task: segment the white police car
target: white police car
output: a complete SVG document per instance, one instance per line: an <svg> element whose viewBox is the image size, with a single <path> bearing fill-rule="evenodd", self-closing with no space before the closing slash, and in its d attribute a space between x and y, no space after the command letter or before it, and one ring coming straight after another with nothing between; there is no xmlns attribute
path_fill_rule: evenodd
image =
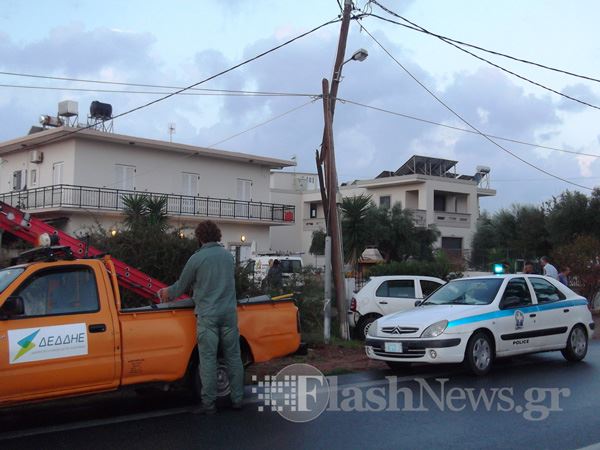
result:
<svg viewBox="0 0 600 450"><path fill-rule="evenodd" d="M564 357L570 361L580 361L587 353L588 339L593 333L594 325L587 300L555 280L544 276L526 275L503 275L453 280L437 290L413 310L386 315L369 326L365 348L368 357L387 362L394 370L410 362L439 363L455 363L464 362L477 375L485 375L490 369L494 358L519 354L553 350L561 350Z"/></svg>

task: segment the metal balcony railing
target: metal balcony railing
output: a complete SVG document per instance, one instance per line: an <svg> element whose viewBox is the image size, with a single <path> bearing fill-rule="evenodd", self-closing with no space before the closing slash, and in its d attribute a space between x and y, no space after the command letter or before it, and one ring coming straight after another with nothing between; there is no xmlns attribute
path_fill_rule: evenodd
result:
<svg viewBox="0 0 600 450"><path fill-rule="evenodd" d="M295 206L289 205L248 201L147 192L69 185L54 185L45 187L10 192L0 194L0 200L13 206L25 210L56 208L80 208L110 211L121 211L125 209L124 198L130 196L143 195L155 198L166 198L165 214L179 216L189 216L266 221L286 223L295 223Z"/></svg>

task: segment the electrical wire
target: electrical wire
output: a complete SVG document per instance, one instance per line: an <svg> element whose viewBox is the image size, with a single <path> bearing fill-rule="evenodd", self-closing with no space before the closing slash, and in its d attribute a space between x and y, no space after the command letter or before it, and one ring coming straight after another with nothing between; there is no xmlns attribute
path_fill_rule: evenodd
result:
<svg viewBox="0 0 600 450"><path fill-rule="evenodd" d="M203 148L210 149L214 149L216 146L261 127L299 110L315 102L321 97L316 95L314 98L307 102L301 104L272 117L240 132L238 132L225 138L215 142ZM142 172L136 174L136 176L144 176L155 172L158 170L163 170L165 169L164 165ZM184 160L198 155L198 153L189 153L177 159L176 163L179 163ZM114 183L104 185L103 187L107 188L119 184L116 182ZM175 164L170 165L174 166Z"/></svg>
<svg viewBox="0 0 600 450"><path fill-rule="evenodd" d="M408 69L393 56L360 22L358 22L361 29L365 31L378 46L409 76L427 92L439 103L466 125L487 140L508 154L538 171L571 185L591 191L593 188L569 181L569 180L558 175L556 175L528 161L509 150L492 139L483 133L459 114L434 93L411 73Z"/></svg>
<svg viewBox="0 0 600 450"><path fill-rule="evenodd" d="M280 44L219 72L186 87L177 90L161 97L138 106L105 120L100 121L103 123L107 121L116 119L148 107L184 92L232 71L290 44L327 26L340 21L342 19L336 18L311 29L292 38L291 38ZM21 149L29 149L36 148L54 141L66 139L71 135L78 133L84 130L96 127L99 124L93 124L78 128L61 135L51 137L43 141L30 145L26 145Z"/></svg>
<svg viewBox="0 0 600 450"><path fill-rule="evenodd" d="M138 87L165 89L185 89L180 86L157 85L95 80L79 79L63 77L58 77L28 74L19 74L8 72L0 72L2 74L43 79L89 83ZM296 93L261 91L232 90L224 89L191 88L179 95L194 95L188 91L199 91L209 93L225 95L230 94L261 95L270 96L306 96L311 97L315 94ZM132 91L79 88L75 88L48 86L14 85L16 84L0 84L0 87L41 89L92 92L136 93L153 94L158 94L163 95L167 93L163 91Z"/></svg>
<svg viewBox="0 0 600 450"><path fill-rule="evenodd" d="M600 110L600 106L598 106L556 90L517 73L501 66L483 57L478 55L443 37L430 32L424 28L406 19L383 6L375 0L371 0L377 5L394 16L406 21L412 25L419 28L423 32L431 35L467 54L496 68L504 72L543 89L570 100L595 109ZM381 17L371 14L371 16L382 19Z"/></svg>
<svg viewBox="0 0 600 450"><path fill-rule="evenodd" d="M465 46L491 54L534 66L559 73L586 80L600 83L600 79L589 76L550 66L540 63L522 58L517 57L504 53L452 38L429 31L415 24L414 26L394 21L390 19L379 16L375 14L369 13L372 16L406 28L426 34L461 45ZM408 23L412 23L412 22L400 15L393 12L381 4L374 0L369 0L369 4L373 3L379 6L380 8L393 15L404 20Z"/></svg>
<svg viewBox="0 0 600 450"><path fill-rule="evenodd" d="M76 92L103 93L135 94L158 95L164 95L165 91L143 91L100 89L74 88L63 87L43 86L21 85L0 84L0 88L15 88L39 90L69 91ZM269 92L253 91L235 91L217 92L183 92L178 95L191 96L223 96L246 97L313 97L321 94L295 93Z"/></svg>
<svg viewBox="0 0 600 450"><path fill-rule="evenodd" d="M474 134L482 134L490 138L501 140L533 147L572 154L580 156L584 156L596 158L600 158L600 154L587 153L574 151L561 148L532 143L511 138L498 136L487 133L479 133L470 129L450 125L422 118L385 109L343 98L336 99L341 103L345 103L397 116L421 122L446 128L458 131Z"/></svg>

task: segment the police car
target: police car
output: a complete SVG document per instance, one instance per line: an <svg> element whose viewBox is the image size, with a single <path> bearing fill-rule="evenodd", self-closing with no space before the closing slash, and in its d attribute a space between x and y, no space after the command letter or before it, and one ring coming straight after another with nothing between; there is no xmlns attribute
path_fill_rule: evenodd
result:
<svg viewBox="0 0 600 450"><path fill-rule="evenodd" d="M593 333L594 325L587 300L552 278L532 275L502 275L453 280L441 287L410 311L396 313L379 318L368 329L365 347L368 358L386 361L391 368L397 369L411 362L434 363L465 363L475 375L484 375L489 371L495 358L533 352L560 350L568 361L581 361L587 353L588 340Z"/></svg>

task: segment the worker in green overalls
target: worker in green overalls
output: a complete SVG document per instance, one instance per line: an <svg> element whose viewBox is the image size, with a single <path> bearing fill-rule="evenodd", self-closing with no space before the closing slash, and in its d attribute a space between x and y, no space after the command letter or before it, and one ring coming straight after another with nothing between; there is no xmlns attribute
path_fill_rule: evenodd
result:
<svg viewBox="0 0 600 450"><path fill-rule="evenodd" d="M230 380L232 408L241 410L243 395L243 366L240 354L240 341L237 317L237 303L236 299L233 256L219 242L221 238L221 231L214 222L208 220L200 223L194 232L200 247L188 260L177 282L158 292L161 301L165 302L178 297L193 288L193 299L197 321L197 339L199 358L199 368L201 383L202 412L213 415L216 411L215 403L217 392L217 355L220 345Z"/></svg>

